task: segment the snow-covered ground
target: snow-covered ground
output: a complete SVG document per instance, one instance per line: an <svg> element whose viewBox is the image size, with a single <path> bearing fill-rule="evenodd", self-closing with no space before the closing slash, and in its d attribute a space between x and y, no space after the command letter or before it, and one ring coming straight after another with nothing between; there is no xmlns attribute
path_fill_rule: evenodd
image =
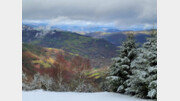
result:
<svg viewBox="0 0 180 101"><path fill-rule="evenodd" d="M36 91L23 91L22 94L22 101L151 101L153 100L148 100L140 99L133 97L125 95L114 93L106 92L90 93L86 93L70 92L51 92L39 90L34 90Z"/></svg>

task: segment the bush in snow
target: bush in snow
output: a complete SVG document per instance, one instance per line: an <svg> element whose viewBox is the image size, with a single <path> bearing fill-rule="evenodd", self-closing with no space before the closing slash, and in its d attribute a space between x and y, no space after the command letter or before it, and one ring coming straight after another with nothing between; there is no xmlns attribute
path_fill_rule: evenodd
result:
<svg viewBox="0 0 180 101"><path fill-rule="evenodd" d="M65 91L70 91L70 88L67 83L66 85L63 81L63 79L62 74L58 74L57 78L58 76L55 86L56 87L55 91L62 91L60 92Z"/></svg>
<svg viewBox="0 0 180 101"><path fill-rule="evenodd" d="M94 92L95 90L93 86L94 85L89 84L91 83L85 83L87 82L83 81L76 87L75 91L78 92Z"/></svg>
<svg viewBox="0 0 180 101"><path fill-rule="evenodd" d="M39 79L39 74L35 74L33 78L33 80L29 81L28 79L27 81L27 76L23 71L23 76L24 74L23 79L24 79L22 85L22 89L25 90L29 90L40 89L41 87Z"/></svg>
<svg viewBox="0 0 180 101"><path fill-rule="evenodd" d="M22 86L23 90L29 90L40 89L49 90L53 90L54 81L53 78L52 78L47 75L41 75L38 73L33 76L33 80L29 81L30 82L23 81ZM23 78L26 79L27 78L26 75L26 73L25 75L23 71Z"/></svg>

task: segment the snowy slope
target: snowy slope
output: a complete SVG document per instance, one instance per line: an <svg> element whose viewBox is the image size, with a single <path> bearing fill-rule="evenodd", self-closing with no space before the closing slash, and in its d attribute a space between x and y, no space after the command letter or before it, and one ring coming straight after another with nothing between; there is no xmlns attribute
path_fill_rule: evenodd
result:
<svg viewBox="0 0 180 101"><path fill-rule="evenodd" d="M84 93L68 92L49 92L40 90L36 90L34 91L23 91L22 94L22 101L153 101L151 100L144 100L128 96L115 93L104 92L92 93Z"/></svg>

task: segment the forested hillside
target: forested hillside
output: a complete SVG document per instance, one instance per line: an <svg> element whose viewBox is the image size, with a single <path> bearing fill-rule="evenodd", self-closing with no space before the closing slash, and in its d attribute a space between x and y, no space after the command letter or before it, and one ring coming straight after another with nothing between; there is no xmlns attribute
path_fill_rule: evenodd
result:
<svg viewBox="0 0 180 101"><path fill-rule="evenodd" d="M116 56L117 54L116 49L117 51L117 47L111 43L103 39L95 39L87 36L79 35L80 34L64 31L52 30L48 31L40 30L32 28L28 26L23 26L23 32L22 34L23 38L23 42L31 44L45 47L62 49L68 52L88 58L92 60L94 68L95 67L101 67L110 65L111 61L111 58ZM104 64L101 63L103 62Z"/></svg>
<svg viewBox="0 0 180 101"><path fill-rule="evenodd" d="M106 75L107 68L102 68L98 69L92 68L92 67L88 58L83 58L83 57L72 54L61 49L50 48L46 48L27 44L23 44L22 64L23 76L22 80L23 84L23 90L28 90L41 89L55 91L78 91L89 92L102 91L101 86L102 80L104 80Z"/></svg>

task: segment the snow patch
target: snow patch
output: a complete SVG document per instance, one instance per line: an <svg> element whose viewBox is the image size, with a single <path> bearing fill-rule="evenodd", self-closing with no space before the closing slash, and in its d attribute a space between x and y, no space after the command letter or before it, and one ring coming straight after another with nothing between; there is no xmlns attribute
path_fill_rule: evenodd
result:
<svg viewBox="0 0 180 101"><path fill-rule="evenodd" d="M129 96L116 93L105 92L89 93L70 92L52 92L39 90L36 90L32 91L23 91L22 94L22 101L154 101L152 100L139 99L134 97Z"/></svg>

